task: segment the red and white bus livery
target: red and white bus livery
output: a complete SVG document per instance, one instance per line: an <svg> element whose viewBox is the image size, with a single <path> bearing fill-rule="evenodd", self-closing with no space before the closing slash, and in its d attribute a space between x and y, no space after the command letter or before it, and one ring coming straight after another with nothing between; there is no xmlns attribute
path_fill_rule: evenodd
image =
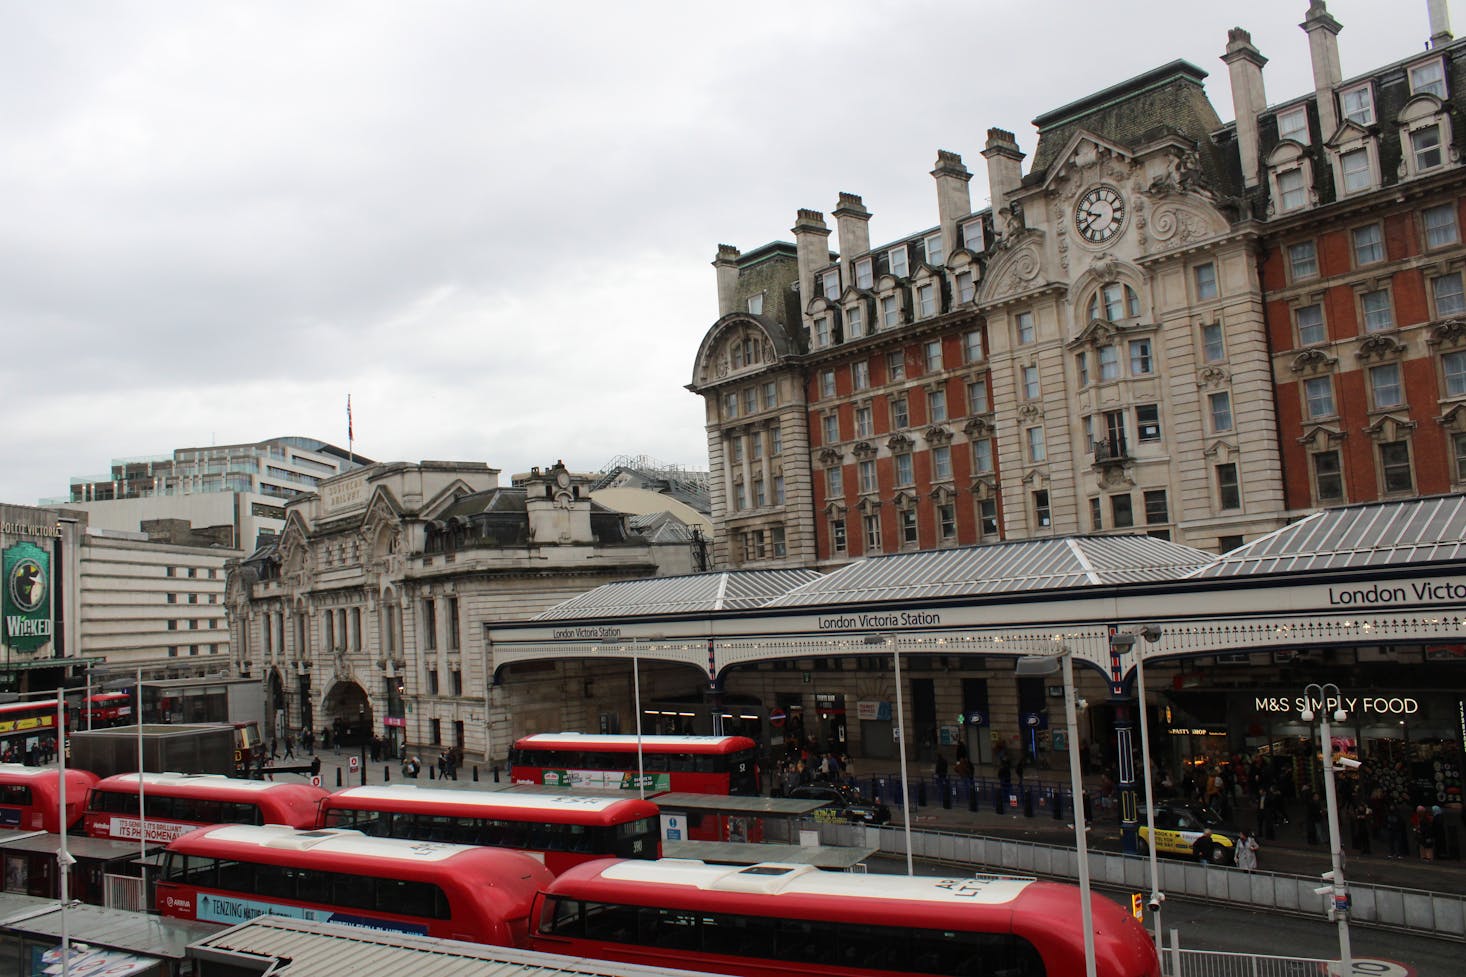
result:
<svg viewBox="0 0 1466 977"><path fill-rule="evenodd" d="M395 785L354 787L332 793L321 802L320 827L358 830L369 836L510 848L530 853L557 874L581 862L607 857L653 859L660 857L659 808L649 801L612 796L533 794Z"/></svg>
<svg viewBox="0 0 1466 977"><path fill-rule="evenodd" d="M8 763L0 765L0 828L59 832L62 822L60 790L61 778L59 771L53 767L40 768ZM65 824L72 828L82 817L87 805L89 791L98 781L97 776L87 771L67 769L65 773L66 801Z"/></svg>
<svg viewBox="0 0 1466 977"><path fill-rule="evenodd" d="M219 824L286 825L296 828L312 828L316 824L320 802L328 792L307 784L250 781L210 774L151 773L139 774L117 774L100 780L92 787L84 821L84 832L92 837L125 840L139 840L145 820L148 840L166 843L199 827Z"/></svg>
<svg viewBox="0 0 1466 977"><path fill-rule="evenodd" d="M670 791L722 795L756 795L760 793L755 741L742 736L652 736L640 736L641 767L646 791ZM638 738L634 735L607 735L572 733L536 734L519 739L510 751L511 777L516 782L560 787L637 790Z"/></svg>
<svg viewBox="0 0 1466 977"><path fill-rule="evenodd" d="M162 915L231 925L269 914L507 946L522 946L527 940L528 918L536 893L553 879L547 868L523 853L499 849L367 837L356 831L325 830L299 831L281 826L222 825L193 832L170 843L156 888L156 907Z"/></svg>
<svg viewBox="0 0 1466 977"><path fill-rule="evenodd" d="M564 872L537 900L532 950L749 977L872 977L878 975L938 974L950 977L1066 977L1086 972L1078 887L1027 879L907 877L824 872L807 865L763 864L738 869L688 860L590 862ZM1160 977L1159 960L1145 929L1119 905L1102 898L1092 900L1097 977Z"/></svg>

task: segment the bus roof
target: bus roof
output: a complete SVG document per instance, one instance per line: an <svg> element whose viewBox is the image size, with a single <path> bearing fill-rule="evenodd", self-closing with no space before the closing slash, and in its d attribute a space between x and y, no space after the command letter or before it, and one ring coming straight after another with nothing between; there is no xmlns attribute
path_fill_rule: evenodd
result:
<svg viewBox="0 0 1466 977"><path fill-rule="evenodd" d="M57 707L57 702L54 698L49 700L37 700L7 703L0 706L0 714L16 712L30 712L42 707L54 712Z"/></svg>
<svg viewBox="0 0 1466 977"><path fill-rule="evenodd" d="M633 798L575 794L527 794L502 791L476 791L402 785L352 787L330 794L325 801L327 809L356 809L429 812L484 817L498 816L513 819L523 815L538 815L552 817L557 821L573 820L575 814L602 814L597 820L627 821L656 816L660 811L654 803Z"/></svg>
<svg viewBox="0 0 1466 977"><path fill-rule="evenodd" d="M877 885L870 876L852 873L826 872L807 864L765 863L739 868L681 859L627 860L604 865L599 877L607 880L687 887L709 892L748 893L769 896L826 896L855 899L899 900L962 906L984 905L988 906L1011 905L1036 879L1021 877L974 877L960 878L881 876Z"/></svg>
<svg viewBox="0 0 1466 977"><path fill-rule="evenodd" d="M754 740L740 736L692 736L646 735L639 738L632 734L587 734L575 732L534 734L520 739L514 744L517 749L572 749L592 751L622 751L636 748L639 740L644 752L730 753L757 748Z"/></svg>
<svg viewBox="0 0 1466 977"><path fill-rule="evenodd" d="M96 785L97 790L136 793L140 778L146 791L174 796L240 799L257 796L263 793L296 794L304 791L316 794L324 794L323 789L300 783L281 783L233 778L219 774L157 773L148 772L140 775L136 773L117 774L100 780Z"/></svg>
<svg viewBox="0 0 1466 977"><path fill-rule="evenodd" d="M179 850L187 854L206 847L212 853L222 853L219 846L227 846L235 856L248 849L321 853L418 864L442 862L461 854L486 853L527 858L524 854L501 849L433 842L373 837L354 830L340 829L298 830L281 825L221 825L199 829L181 837L169 845L170 850Z"/></svg>

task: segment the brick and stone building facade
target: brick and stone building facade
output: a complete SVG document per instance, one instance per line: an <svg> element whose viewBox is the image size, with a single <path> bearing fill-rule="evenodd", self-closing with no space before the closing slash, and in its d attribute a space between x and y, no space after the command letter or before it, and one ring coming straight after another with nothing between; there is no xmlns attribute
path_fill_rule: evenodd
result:
<svg viewBox="0 0 1466 977"><path fill-rule="evenodd" d="M1431 5L1433 39L1424 54L1344 81L1335 38L1341 25L1315 0L1304 20L1316 91L1270 107L1263 89L1264 58L1241 28L1231 31L1225 51L1238 122L1223 124L1205 95L1202 69L1178 60L1038 116L1033 158L1025 159L1012 132L990 128L984 150L990 207L972 207L969 171L958 154L939 151L934 169L937 225L873 247L869 212L860 196L840 193L831 225L819 211L798 210L791 244L776 242L746 254L724 244L716 257L720 317L703 338L689 389L705 397L718 566L830 565L863 555L1085 532L1144 532L1208 550L1229 550L1318 505L1460 489L1466 466L1466 322L1453 94L1466 80L1440 4Z"/></svg>

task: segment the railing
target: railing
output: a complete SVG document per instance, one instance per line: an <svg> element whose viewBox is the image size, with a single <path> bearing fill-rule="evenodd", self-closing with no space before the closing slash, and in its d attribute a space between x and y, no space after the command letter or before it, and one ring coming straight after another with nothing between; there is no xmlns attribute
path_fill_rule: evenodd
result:
<svg viewBox="0 0 1466 977"><path fill-rule="evenodd" d="M1182 949L1178 947L1167 947L1161 955L1163 977L1316 977L1328 973L1328 968L1334 961L1312 958L1299 958L1241 953Z"/></svg>
<svg viewBox="0 0 1466 977"><path fill-rule="evenodd" d="M1095 464L1128 459L1130 455L1126 438L1122 435L1116 435L1093 441L1092 448Z"/></svg>
<svg viewBox="0 0 1466 977"><path fill-rule="evenodd" d="M1324 917L1317 877L1243 870L1180 860L1166 860L1159 862L1159 886L1168 896ZM1073 848L950 832L916 829L911 832L913 856L917 859L993 869L1016 874L1072 879L1078 876L1078 856ZM1466 941L1466 894L1402 888L1375 884L1350 883L1351 922ZM1089 874L1094 885L1140 892L1149 889L1149 862L1146 858L1106 852L1088 851ZM885 853L905 855L902 827L817 823L821 844L874 847ZM778 834L782 825L772 820L765 828L770 835Z"/></svg>
<svg viewBox="0 0 1466 977"><path fill-rule="evenodd" d="M145 881L138 877L113 874L103 874L103 903L106 907L145 913L150 908L147 904Z"/></svg>

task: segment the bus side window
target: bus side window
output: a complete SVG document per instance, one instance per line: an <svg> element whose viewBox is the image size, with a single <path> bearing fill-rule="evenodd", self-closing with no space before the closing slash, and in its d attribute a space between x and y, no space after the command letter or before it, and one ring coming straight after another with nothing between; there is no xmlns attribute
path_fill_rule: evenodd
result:
<svg viewBox="0 0 1466 977"><path fill-rule="evenodd" d="M372 909L376 908L376 880L362 877L331 872L331 903L347 908Z"/></svg>
<svg viewBox="0 0 1466 977"><path fill-rule="evenodd" d="M581 913L581 905L578 900L552 897L547 897L542 917L541 932L562 936L579 937L584 935L584 920Z"/></svg>
<svg viewBox="0 0 1466 977"><path fill-rule="evenodd" d="M254 867L251 863L235 861L219 860L217 868L217 887L221 889L246 893L254 891Z"/></svg>
<svg viewBox="0 0 1466 977"><path fill-rule="evenodd" d="M586 938L621 943L637 943L637 908L633 907L598 903L585 903L584 934Z"/></svg>
<svg viewBox="0 0 1466 977"><path fill-rule="evenodd" d="M331 894L331 888L329 878L327 874L305 869L288 869L294 878L296 896L300 901L328 902Z"/></svg>
<svg viewBox="0 0 1466 977"><path fill-rule="evenodd" d="M262 896L285 898L291 899L295 898L293 870L283 866L278 866L260 863L255 866L255 887L253 891Z"/></svg>

